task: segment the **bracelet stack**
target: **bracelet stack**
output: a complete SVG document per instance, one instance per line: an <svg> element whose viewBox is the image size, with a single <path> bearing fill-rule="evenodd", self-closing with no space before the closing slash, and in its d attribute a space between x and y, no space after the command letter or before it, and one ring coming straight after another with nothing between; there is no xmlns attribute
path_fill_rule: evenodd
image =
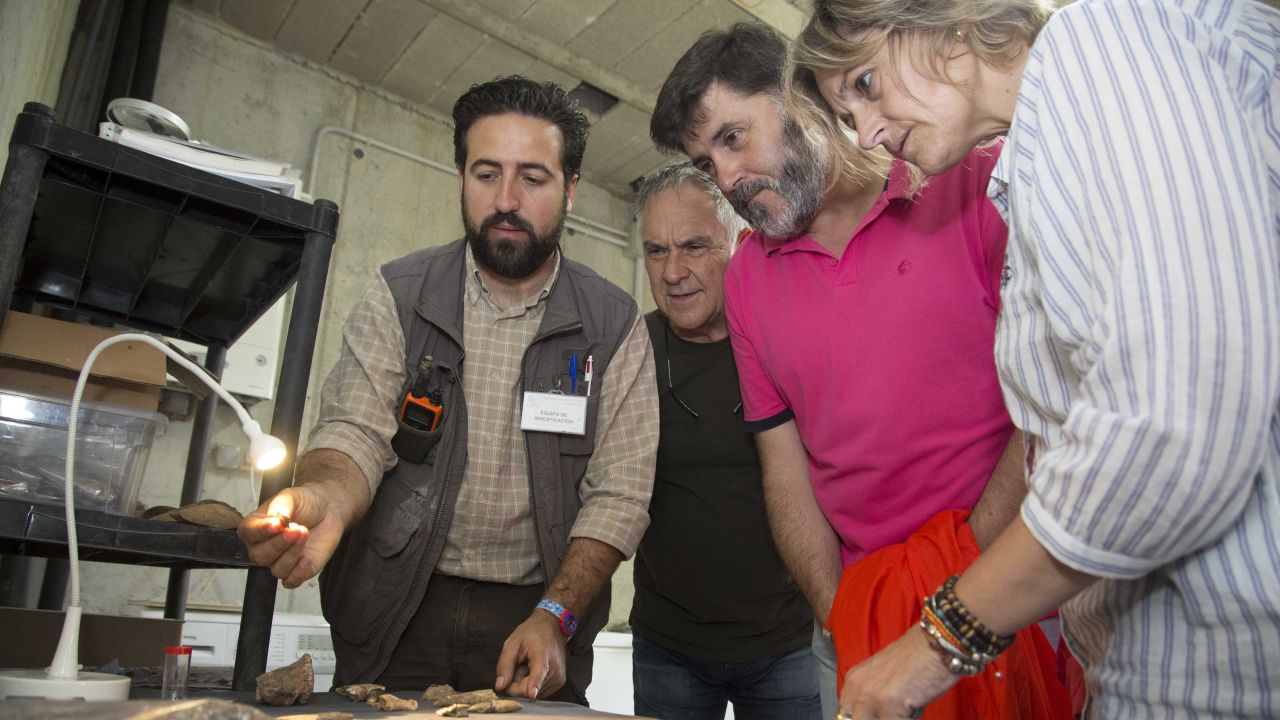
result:
<svg viewBox="0 0 1280 720"><path fill-rule="evenodd" d="M1013 643L1014 635L1002 636L995 634L972 615L955 594L955 585L959 576L953 574L938 590L933 596L924 598L920 626L928 635L930 644L941 656L949 671L955 674L970 676L979 674Z"/></svg>

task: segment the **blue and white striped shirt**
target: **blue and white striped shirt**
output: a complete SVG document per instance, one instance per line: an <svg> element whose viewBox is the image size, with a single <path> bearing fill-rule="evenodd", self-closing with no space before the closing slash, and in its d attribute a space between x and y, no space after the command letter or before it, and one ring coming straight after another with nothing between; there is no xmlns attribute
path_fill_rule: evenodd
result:
<svg viewBox="0 0 1280 720"><path fill-rule="evenodd" d="M1280 171L1280 12L1247 0L1082 0L1056 14L1031 49L1007 143L994 173L990 195L1010 224L1004 306L997 330L997 361L1010 413L1035 446L1022 518L1041 543L1062 563L1105 578L1063 607L1069 643L1087 669L1091 718L1280 717Z"/></svg>

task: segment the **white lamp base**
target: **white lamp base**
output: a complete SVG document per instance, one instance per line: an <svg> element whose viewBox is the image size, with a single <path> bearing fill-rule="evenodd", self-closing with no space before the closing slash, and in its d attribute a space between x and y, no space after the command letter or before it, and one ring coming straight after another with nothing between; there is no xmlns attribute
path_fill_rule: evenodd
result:
<svg viewBox="0 0 1280 720"><path fill-rule="evenodd" d="M104 701L123 701L128 700L131 681L129 677L112 674L80 671L75 679L52 678L45 669L18 669L14 670L0 670L0 701L8 700L31 699Z"/></svg>

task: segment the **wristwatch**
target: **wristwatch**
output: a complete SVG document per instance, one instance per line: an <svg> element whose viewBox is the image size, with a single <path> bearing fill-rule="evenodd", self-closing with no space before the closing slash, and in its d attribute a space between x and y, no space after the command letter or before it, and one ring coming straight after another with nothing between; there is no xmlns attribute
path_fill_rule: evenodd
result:
<svg viewBox="0 0 1280 720"><path fill-rule="evenodd" d="M552 614L559 620L561 632L567 637L572 637L578 629L579 623L578 618L574 613L558 603L550 599L543 599L538 603L537 608L542 609Z"/></svg>

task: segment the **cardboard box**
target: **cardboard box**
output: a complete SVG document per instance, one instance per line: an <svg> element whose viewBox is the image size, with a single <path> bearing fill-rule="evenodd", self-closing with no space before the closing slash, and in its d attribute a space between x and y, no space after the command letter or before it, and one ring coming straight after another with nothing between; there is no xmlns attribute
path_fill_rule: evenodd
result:
<svg viewBox="0 0 1280 720"><path fill-rule="evenodd" d="M164 665L164 646L181 645L183 622L178 620L86 614L82 616L79 646L79 662L86 667L97 667L117 658L123 667L151 667ZM0 667L47 667L52 660L62 629L64 612L15 608L0 608L0 637L5 638L5 649Z"/></svg>
<svg viewBox="0 0 1280 720"><path fill-rule="evenodd" d="M19 312L9 312L0 335L0 388L69 400L74 392L78 375L89 354L97 344L119 332L81 323L71 323ZM111 404L152 412L157 409L160 393L166 384L166 357L156 349L143 343L128 342L108 348L95 360L83 400Z"/></svg>

